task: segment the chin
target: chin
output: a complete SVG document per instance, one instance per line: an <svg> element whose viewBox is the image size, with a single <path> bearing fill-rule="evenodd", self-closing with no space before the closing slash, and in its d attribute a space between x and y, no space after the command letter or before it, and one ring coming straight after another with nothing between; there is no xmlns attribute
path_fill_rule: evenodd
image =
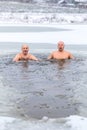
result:
<svg viewBox="0 0 87 130"><path fill-rule="evenodd" d="M61 52L64 50L62 49L58 50Z"/></svg>
<svg viewBox="0 0 87 130"><path fill-rule="evenodd" d="M27 52L22 53L25 55L26 55L29 53Z"/></svg>

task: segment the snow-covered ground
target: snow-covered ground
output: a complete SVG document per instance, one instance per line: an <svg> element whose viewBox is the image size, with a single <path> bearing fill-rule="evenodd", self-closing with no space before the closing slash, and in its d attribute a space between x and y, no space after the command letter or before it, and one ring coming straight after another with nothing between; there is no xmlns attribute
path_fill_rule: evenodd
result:
<svg viewBox="0 0 87 130"><path fill-rule="evenodd" d="M44 13L6 13L2 12L4 13L0 13L0 24L6 23L10 23L10 24L14 23L21 24L23 23L28 24L71 24L69 23L74 24L86 24L87 22L87 14L82 14L78 13L80 14L73 13L75 14L69 13L70 14L64 13L54 13L56 14L52 13L46 13L48 14Z"/></svg>
<svg viewBox="0 0 87 130"><path fill-rule="evenodd" d="M48 130L85 130L87 127L87 118L82 117L78 116L72 116L62 119L50 119L46 117L43 117L43 119L38 121L39 120L24 120L8 117L0 117L0 130L13 130L17 129L15 130L21 130L19 129L24 130L45 130L43 129Z"/></svg>
<svg viewBox="0 0 87 130"><path fill-rule="evenodd" d="M43 25L41 24L37 25L33 24L27 25L29 24L1 24L0 29L1 27L2 33L0 30L0 42L20 42L24 43L22 42L31 43L51 43L55 44L59 41L57 40L62 40L67 44L87 44L87 25L82 25L78 24L80 25L74 24L76 25L64 24L49 24L49 25L47 24ZM14 29L15 26L16 32ZM25 29L25 30L23 29L24 27ZM6 32L5 30L6 28Z"/></svg>

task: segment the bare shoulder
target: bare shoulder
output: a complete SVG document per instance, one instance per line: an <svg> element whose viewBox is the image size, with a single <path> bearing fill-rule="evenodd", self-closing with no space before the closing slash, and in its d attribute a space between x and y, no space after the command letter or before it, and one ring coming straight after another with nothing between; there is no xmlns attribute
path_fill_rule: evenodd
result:
<svg viewBox="0 0 87 130"><path fill-rule="evenodd" d="M21 55L21 53L20 53L16 54L16 55L13 59L13 61L18 61L20 59Z"/></svg>
<svg viewBox="0 0 87 130"><path fill-rule="evenodd" d="M57 50L55 51L51 52L54 54L58 52Z"/></svg>
<svg viewBox="0 0 87 130"><path fill-rule="evenodd" d="M53 59L53 58L57 51L53 51L48 57L48 59Z"/></svg>
<svg viewBox="0 0 87 130"><path fill-rule="evenodd" d="M66 54L70 55L71 53L68 51L64 50L63 52Z"/></svg>
<svg viewBox="0 0 87 130"><path fill-rule="evenodd" d="M22 55L22 53L18 53L15 57L16 57L20 58Z"/></svg>
<svg viewBox="0 0 87 130"><path fill-rule="evenodd" d="M34 60L38 61L38 59L33 55L29 53L28 56L28 57L30 60Z"/></svg>
<svg viewBox="0 0 87 130"><path fill-rule="evenodd" d="M58 51L54 51L50 54L52 55L56 55L54 54L58 53Z"/></svg>
<svg viewBox="0 0 87 130"><path fill-rule="evenodd" d="M29 55L27 55L29 59L32 59L33 55L29 53L27 54Z"/></svg>
<svg viewBox="0 0 87 130"><path fill-rule="evenodd" d="M74 57L71 52L67 51L63 51L66 52L64 53L68 55L70 59L74 59Z"/></svg>

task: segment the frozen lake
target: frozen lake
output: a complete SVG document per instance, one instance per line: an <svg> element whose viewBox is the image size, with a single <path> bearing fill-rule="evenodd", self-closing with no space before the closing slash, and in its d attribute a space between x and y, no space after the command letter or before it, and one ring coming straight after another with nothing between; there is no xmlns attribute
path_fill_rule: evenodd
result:
<svg viewBox="0 0 87 130"><path fill-rule="evenodd" d="M1 130L16 130L14 129L20 130L20 128L23 130L42 130L47 129L45 130L51 129L58 130L84 130L87 126L87 100L86 102L87 94L86 95L87 88L86 81L87 83L87 71L86 73L87 67L87 41L86 37L87 31L87 25L62 25L57 24L53 25L4 25L0 26L0 56L1 54L0 61L0 105L1 103L0 112L0 122ZM57 61L53 60L49 61L47 59L48 56L52 51L57 49L57 42L62 39L65 43L65 49L73 53L74 56L76 57L75 60ZM30 52L36 56L42 61L38 62L32 61L27 62L13 63L12 60L16 53L20 52L20 48L23 43L27 43L30 48Z"/></svg>

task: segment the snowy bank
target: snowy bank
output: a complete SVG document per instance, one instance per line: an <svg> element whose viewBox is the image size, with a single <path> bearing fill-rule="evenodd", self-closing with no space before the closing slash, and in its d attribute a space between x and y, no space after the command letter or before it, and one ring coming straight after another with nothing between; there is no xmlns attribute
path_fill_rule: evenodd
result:
<svg viewBox="0 0 87 130"><path fill-rule="evenodd" d="M73 13L75 14L69 13L46 13L48 14L44 13L26 13L28 12L24 13L11 13L1 12L0 15L0 24L5 23L11 23L9 24L13 23L20 24L24 23L29 24L50 24L54 23L53 24L57 23L61 24L59 23L64 24L76 24L80 23L85 24L87 23L87 14Z"/></svg>

